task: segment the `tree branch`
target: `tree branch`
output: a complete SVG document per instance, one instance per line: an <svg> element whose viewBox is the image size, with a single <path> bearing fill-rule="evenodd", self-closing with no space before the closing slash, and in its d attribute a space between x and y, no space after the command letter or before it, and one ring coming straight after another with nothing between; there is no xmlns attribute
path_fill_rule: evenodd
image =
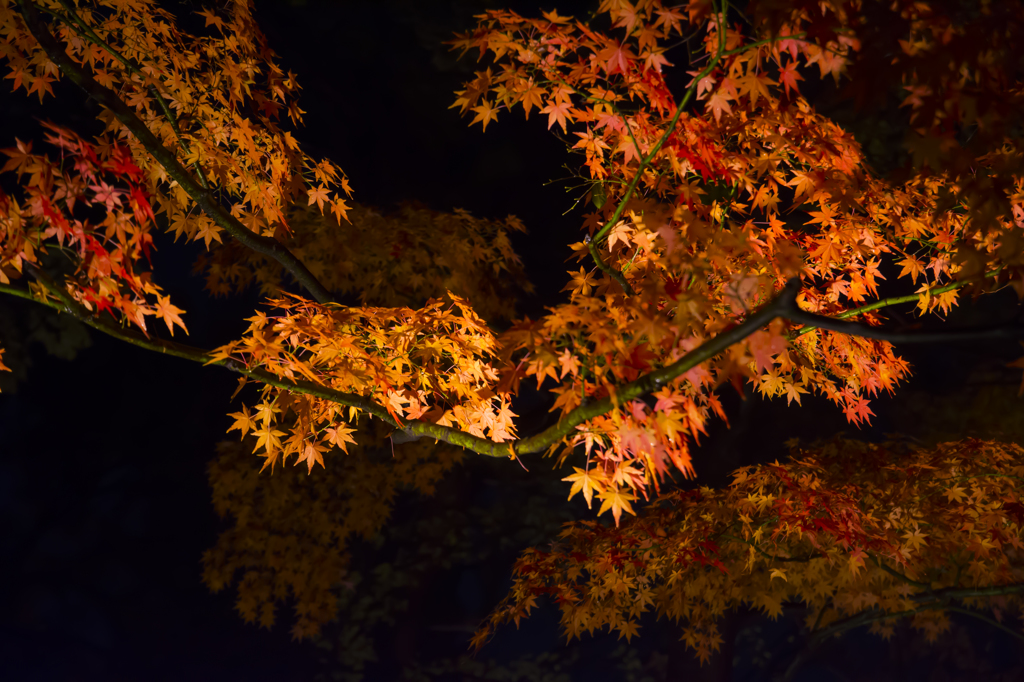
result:
<svg viewBox="0 0 1024 682"><path fill-rule="evenodd" d="M747 545L766 558L773 561L784 562L805 563L821 556L813 554L795 557L783 557L774 555L764 550L753 541L729 534L722 533L718 537L742 543Z"/></svg>
<svg viewBox="0 0 1024 682"><path fill-rule="evenodd" d="M885 572L908 584L927 590L931 593L931 586L930 584L915 580L896 570L888 566L881 558L868 552L868 556L873 559L878 566Z"/></svg>
<svg viewBox="0 0 1024 682"><path fill-rule="evenodd" d="M801 310L795 304L782 316L795 323L816 327L843 334L887 341L900 344L947 343L963 341L983 341L1009 339L1024 337L1024 326L994 326L990 327L932 332L898 332L855 322L850 322L820 315Z"/></svg>
<svg viewBox="0 0 1024 682"><path fill-rule="evenodd" d="M889 297L835 315L832 319L844 319L889 306L918 301L921 294L914 293L909 295ZM996 277L1002 270L1002 266L990 272L986 273L979 278L972 278L955 282L927 290L928 295L936 295L949 292L977 282L981 279ZM806 326L795 333L794 337L798 337L810 332L817 326Z"/></svg>
<svg viewBox="0 0 1024 682"><path fill-rule="evenodd" d="M142 348L205 364L215 364L281 389L309 395L363 410L395 427L403 441L429 437L490 457L533 454L547 449L575 431L576 427L629 401L652 393L701 363L719 354L780 317L799 323L809 320L823 327L848 334L901 342L929 342L955 340L963 338L1004 338L1006 334L979 333L971 331L947 333L909 334L895 333L864 325L836 320L801 311L795 301L800 289L800 278L792 278L778 296L743 322L707 341L675 362L616 388L614 400L609 396L578 407L567 414L555 424L533 436L503 443L494 442L453 428L417 420L401 423L390 415L385 408L365 396L337 391L312 382L282 379L260 369L250 369L235 360L213 360L209 351L174 342L150 338L129 330L113 327L81 307L57 284L31 264L28 269L60 303L38 299L29 292L9 285L0 285L0 291L68 312L99 331ZM1023 331L1013 328L1014 334Z"/></svg>
<svg viewBox="0 0 1024 682"><path fill-rule="evenodd" d="M914 600L925 601L931 598L937 598L945 601L969 598L997 596L1024 592L1024 583L1013 583L1005 585L975 588L965 588L953 587L935 590L927 594L915 596Z"/></svg>
<svg viewBox="0 0 1024 682"><path fill-rule="evenodd" d="M953 587L929 592L911 597L919 606L915 608L897 612L885 612L875 608L857 613L813 633L814 637L822 639L849 629L875 621L903 617L927 610L944 609L949 608L962 612L967 610L949 606L949 602L969 598L997 596L1024 592L1024 583L1013 583L1008 585L963 589Z"/></svg>
<svg viewBox="0 0 1024 682"><path fill-rule="evenodd" d="M693 96L700 81L714 69L723 57L728 56L780 40L804 37L804 33L775 37L762 40L724 52L726 40L726 31L720 26L720 42L719 49L685 92L683 98L665 131L648 153L641 158L633 178L629 183L612 216L593 237L586 241L591 256L597 267L614 279L623 289L627 295L632 296L634 291L620 271L604 261L599 252L599 245L621 218L627 204L635 192L644 170L653 160L675 130L680 117ZM639 154L640 148L631 128L613 101L606 101L623 120L632 141ZM722 3L721 13L723 18L728 10L728 1ZM597 100L601 98L576 91L590 100Z"/></svg>
<svg viewBox="0 0 1024 682"><path fill-rule="evenodd" d="M719 49L712 57L707 65L695 78L691 85L687 89L675 113L667 126L666 130L650 150L640 161L633 178L628 185L612 216L593 237L591 244L591 254L595 252L597 244L601 242L620 219L642 176L643 171L650 163L675 131L678 120L694 94L701 79L708 75L717 65L724 53L726 41L725 15L728 10L728 0L723 0L720 15L722 19L719 23Z"/></svg>
<svg viewBox="0 0 1024 682"><path fill-rule="evenodd" d="M163 146L145 124L114 92L98 83L73 61L40 19L37 7L29 0L18 0L22 15L30 31L48 56L68 78L109 111L132 133L174 181L178 183L205 213L234 238L248 248L272 258L281 264L320 303L333 301L332 295L293 253L276 239L251 232L216 200L214 196L203 188L177 159L175 154Z"/></svg>
<svg viewBox="0 0 1024 682"><path fill-rule="evenodd" d="M947 610L977 618L1019 639L1024 640L1024 635L1009 628L974 610L951 605L949 601L967 598L996 596L1024 592L1024 583L1015 583L1007 585L968 589L950 588L932 591L911 598L920 603L916 608L895 612L885 612L875 608L859 612L819 630L812 631L808 643L791 663L783 677L784 681L792 680L798 670L817 646L829 637L851 629L877 621L908 617L925 611L938 610Z"/></svg>
<svg viewBox="0 0 1024 682"><path fill-rule="evenodd" d="M780 317L799 324L809 324L845 334L889 341L895 343L929 343L968 340L989 340L1024 336L1024 327L1000 327L977 330L963 330L947 332L903 333L890 331L858 323L837 320L801 310L796 301L800 288L800 278L793 278L777 297L737 326L707 341L675 362L615 389L615 403L610 396L578 407L567 414L557 423L539 434L515 442L515 454L528 454L543 451L574 431L577 426L592 418L610 411L616 406L651 393L701 363L724 351Z"/></svg>
<svg viewBox="0 0 1024 682"><path fill-rule="evenodd" d="M726 33L723 27L725 14L728 10L728 0L723 0L721 11L722 20L719 25L720 42L719 49L704 69L687 89L682 100L668 125L666 130L646 155L642 157L631 180L611 217L594 236L587 241L589 251L596 265L615 280L630 297L634 292L621 272L604 261L599 252L599 245L621 218L627 204L633 195L646 168L662 148L674 131L680 117L693 95L700 81L716 67L721 58L725 55ZM635 146L640 151L628 122L624 121Z"/></svg>
<svg viewBox="0 0 1024 682"><path fill-rule="evenodd" d="M209 351L173 341L149 337L129 329L124 329L111 325L79 304L56 282L36 267L28 264L26 269L33 275L44 289L58 300L46 300L33 296L31 292L8 285L0 284L0 291L44 305L60 312L68 313L85 324L109 336L144 349L208 365L217 365L276 387L318 397L366 411L372 415L380 418L394 426L399 426L385 408L360 395L341 392L308 381L289 381L259 369L249 369L239 362L230 359L222 360L214 359Z"/></svg>
<svg viewBox="0 0 1024 682"><path fill-rule="evenodd" d="M590 419L610 411L617 406L655 391L672 380L744 339L768 324L777 317L785 317L788 310L796 307L795 300L800 288L800 278L793 278L776 298L737 326L707 341L675 362L645 375L632 382L616 388L614 403L611 397L603 398L577 408L567 414L556 424L537 435L516 442L515 449L516 454L527 454L543 451L574 431L577 426Z"/></svg>
<svg viewBox="0 0 1024 682"><path fill-rule="evenodd" d="M280 389L316 397L358 409L378 418L414 438L431 437L487 456L503 458L511 454L509 443L498 443L451 428L417 420L400 423L391 416L385 408L366 396L338 391L310 381L284 379L259 368L251 369L233 359L214 359L209 351L177 342L145 336L133 330L113 326L85 309L58 284L36 267L29 264L27 268L45 290L59 300L40 299L28 291L9 285L0 284L0 292L35 302L72 315L87 325L109 336L144 349L207 365L216 365Z"/></svg>
<svg viewBox="0 0 1024 682"><path fill-rule="evenodd" d="M597 267L614 279L620 285L627 296L631 296L636 293L629 284L622 273L618 270L604 261L599 252L597 241L588 235L585 240L591 255Z"/></svg>
<svg viewBox="0 0 1024 682"><path fill-rule="evenodd" d="M969 616L985 623L1006 633L1019 640L1024 641L1024 634L1016 631L991 618L988 617L976 611L953 606L946 606L947 610Z"/></svg>

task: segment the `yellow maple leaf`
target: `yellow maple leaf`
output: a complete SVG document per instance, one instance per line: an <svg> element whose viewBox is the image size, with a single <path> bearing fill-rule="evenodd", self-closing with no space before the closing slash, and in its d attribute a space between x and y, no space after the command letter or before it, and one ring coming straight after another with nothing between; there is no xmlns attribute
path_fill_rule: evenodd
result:
<svg viewBox="0 0 1024 682"><path fill-rule="evenodd" d="M632 637L638 635L640 627L638 623L632 620L625 620L616 627L619 633L619 639L625 637L628 643L630 642Z"/></svg>
<svg viewBox="0 0 1024 682"><path fill-rule="evenodd" d="M335 426L327 427L326 432L330 443L340 448L347 453L347 444L351 443L355 444L355 440L350 434L354 433L354 429L349 428L343 422Z"/></svg>
<svg viewBox="0 0 1024 682"><path fill-rule="evenodd" d="M564 481L573 482L568 499L571 500L575 494L582 492L589 508L592 508L592 498L595 491L600 496L604 493L605 489L600 472L573 467L576 473L562 479Z"/></svg>
<svg viewBox="0 0 1024 682"><path fill-rule="evenodd" d="M906 542L907 546L912 550L919 549L927 544L925 541L928 536L921 532L920 528L915 528L914 530L905 532L902 536Z"/></svg>
<svg viewBox="0 0 1024 682"><path fill-rule="evenodd" d="M579 272L567 271L572 277L572 282L566 285L563 290L570 290L572 298L578 295L588 296L592 291L596 283L596 278L593 272L586 272L583 267L580 267Z"/></svg>
<svg viewBox="0 0 1024 682"><path fill-rule="evenodd" d="M602 505L598 512L599 516L609 509L612 511L616 526L618 526L623 511L634 515L636 514L629 503L636 500L635 496L616 487L616 488L599 493L599 497L603 500Z"/></svg>
<svg viewBox="0 0 1024 682"><path fill-rule="evenodd" d="M249 411L248 407L243 405L241 412L231 413L227 415L235 419L234 423L226 431L240 430L243 437L251 430L255 431L257 426L255 421Z"/></svg>

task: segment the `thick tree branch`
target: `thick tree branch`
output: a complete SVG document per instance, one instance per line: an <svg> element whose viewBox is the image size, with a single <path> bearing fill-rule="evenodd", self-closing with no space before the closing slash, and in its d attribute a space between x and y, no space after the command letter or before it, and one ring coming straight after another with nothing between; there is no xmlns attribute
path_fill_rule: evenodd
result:
<svg viewBox="0 0 1024 682"><path fill-rule="evenodd" d="M516 454L528 454L542 451L576 431L577 426L592 418L611 411L616 406L651 393L701 363L711 358L744 339L784 314L791 307L795 307L795 300L800 288L800 278L793 278L779 296L739 325L707 341L675 362L641 377L636 380L615 389L615 401L610 396L581 406L568 413L556 424L537 435L516 442L515 448Z"/></svg>
<svg viewBox="0 0 1024 682"><path fill-rule="evenodd" d="M952 612L959 613L981 621L991 626L1002 631L1019 640L1024 641L1024 634L1014 630L999 622L994 619L988 617L983 614L973 610L954 606L947 606L946 609Z"/></svg>
<svg viewBox="0 0 1024 682"><path fill-rule="evenodd" d="M208 365L217 365L276 387L314 396L363 410L397 427L398 425L385 408L362 396L334 390L311 382L282 379L263 370L246 368L242 363L229 359L224 360L214 359L209 351L182 343L147 336L130 329L124 329L113 325L87 310L71 297L63 287L37 268L31 265L26 268L37 280L44 289L58 300L40 299L28 291L9 285L0 285L0 292L9 294L47 306L60 312L68 313L85 324L109 336L144 349Z"/></svg>
<svg viewBox="0 0 1024 682"><path fill-rule="evenodd" d="M670 365L650 373L617 389L615 402L610 398L601 399L572 411L555 425L532 437L503 443L494 442L453 428L416 420L399 423L383 407L364 396L337 391L312 382L282 379L260 369L249 369L235 360L214 360L208 351L175 342L146 337L136 332L110 325L80 306L61 285L53 281L37 268L30 267L30 272L50 294L60 301L36 299L30 292L8 285L0 285L0 291L31 300L73 315L91 327L113 337L139 347L199 363L217 365L279 388L313 396L363 410L397 428L406 440L429 437L491 457L530 454L543 451L574 431L576 426L594 417L611 411L615 406L649 393L753 333L777 317L799 291L800 281L796 278L788 284L782 295L741 324L707 342Z"/></svg>
<svg viewBox="0 0 1024 682"><path fill-rule="evenodd" d="M205 213L227 232L246 247L276 260L319 302L326 303L334 299L330 293L294 254L276 239L256 234L250 231L217 201L215 197L201 186L178 160L175 154L163 146L140 118L114 92L98 83L73 61L41 20L36 6L28 0L18 0L22 15L30 31L49 57L67 77L101 105L109 110L132 133L173 180L177 182Z"/></svg>
<svg viewBox="0 0 1024 682"><path fill-rule="evenodd" d="M479 454L502 458L511 455L510 444L497 443L453 428L420 421L408 421L400 423L392 417L384 407L365 396L335 390L313 382L281 378L261 369L251 369L233 359L214 359L209 351L177 342L150 337L129 329L123 329L106 322L100 317L83 308L64 288L36 267L29 265L27 269L47 292L59 300L40 299L29 291L9 285L0 284L0 292L45 305L60 312L67 312L87 325L109 336L144 349L207 365L216 365L280 389L308 395L359 409L385 422L415 439L429 437L468 449Z"/></svg>
<svg viewBox="0 0 1024 682"><path fill-rule="evenodd" d="M813 633L814 638L824 639L832 635L875 621L903 617L927 610L950 608L950 602L969 598L990 597L1020 593L1024 592L1024 583L1012 583L1012 584L964 589L954 587L937 590L931 590L922 594L911 596L911 600L919 604L916 608L893 613L874 608L857 613Z"/></svg>
<svg viewBox="0 0 1024 682"><path fill-rule="evenodd" d="M550 427L531 437L499 443L452 428L418 420L399 422L382 406L365 396L338 391L312 382L283 379L260 369L250 369L235 360L214 360L209 351L174 342L151 338L106 323L79 305L63 288L32 265L28 271L60 302L39 299L27 291L8 285L0 285L0 291L70 313L88 325L104 333L142 348L205 364L214 364L281 389L309 395L359 409L397 428L395 435L402 441L430 437L489 457L504 457L542 452L576 431L576 427L629 401L652 393L696 366L723 352L780 317L803 324L810 323L842 333L898 342L929 342L984 338L1006 338L1011 333L995 334L993 330L919 334L887 332L881 329L801 312L795 301L801 287L799 278L792 279L778 296L738 325L707 341L678 360L615 389L615 398L606 397L576 408ZM1024 329L1010 328L1013 335L1024 335Z"/></svg>

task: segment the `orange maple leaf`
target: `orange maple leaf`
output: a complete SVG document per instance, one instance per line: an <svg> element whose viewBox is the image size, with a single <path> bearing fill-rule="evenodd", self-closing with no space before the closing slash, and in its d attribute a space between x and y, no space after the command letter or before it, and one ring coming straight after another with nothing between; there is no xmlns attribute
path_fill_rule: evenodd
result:
<svg viewBox="0 0 1024 682"><path fill-rule="evenodd" d="M325 185L321 185L318 187L307 190L308 198L308 205L316 203L322 214L324 202L329 199L328 193L329 189Z"/></svg>
<svg viewBox="0 0 1024 682"><path fill-rule="evenodd" d="M499 108L494 106L489 100L484 100L481 104L470 109L476 114L470 125L481 121L484 132L489 122L497 120L497 113Z"/></svg>
<svg viewBox="0 0 1024 682"><path fill-rule="evenodd" d="M170 303L170 296L159 296L157 305L155 307L155 316L164 319L172 338L174 334L174 325L180 326L187 335L188 331L179 314L186 312Z"/></svg>
<svg viewBox="0 0 1024 682"><path fill-rule="evenodd" d="M722 89L717 89L706 102L706 106L713 114L716 121L719 121L723 112L730 114L733 112L729 102L733 97Z"/></svg>
<svg viewBox="0 0 1024 682"><path fill-rule="evenodd" d="M604 494L605 490L605 486L603 482L604 477L600 472L573 467L575 473L561 480L573 483L567 500L571 500L575 494L582 492L589 508L591 508L592 498L595 492L600 496ZM602 507L602 512L606 509Z"/></svg>
<svg viewBox="0 0 1024 682"><path fill-rule="evenodd" d="M561 127L564 133L567 131L566 121L573 122L571 101L563 101L558 103L551 102L539 112L549 114L548 130L557 122Z"/></svg>

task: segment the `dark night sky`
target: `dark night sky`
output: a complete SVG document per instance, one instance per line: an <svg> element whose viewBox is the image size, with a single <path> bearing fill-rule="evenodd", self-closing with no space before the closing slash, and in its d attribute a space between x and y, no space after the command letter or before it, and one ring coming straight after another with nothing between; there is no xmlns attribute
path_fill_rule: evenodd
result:
<svg viewBox="0 0 1024 682"><path fill-rule="evenodd" d="M309 643L290 642L287 615L272 632L244 624L233 609L233 593L210 594L200 581L200 554L214 543L220 524L211 507L204 469L227 426L234 379L229 373L155 355L94 334L73 362L48 355L41 344L32 345L26 382L0 396L0 610L0 678L18 680L312 680L319 670L319 652ZM506 114L484 134L447 107L472 62L457 63L439 42L469 24L471 15L495 3L470 0L282 3L257 1L258 18L285 67L298 73L308 120L298 136L312 153L331 158L349 174L358 202L386 208L414 199L440 211L460 207L482 217L520 216L531 232L515 243L540 294L522 307L534 316L563 286L568 243L578 237L578 212L562 215L572 204L561 183L544 184L563 175L564 145L544 130L544 122ZM782 441L795 436L807 439L849 430L839 410L810 399L804 410L728 396L734 429L716 428L696 459L705 481L720 480L734 466L783 455ZM870 438L905 427L911 400L954 395L981 372L995 382L1017 380L999 368L1020 353L1014 343L998 346L928 349L908 353L916 367L906 395L875 401L876 425L860 434ZM210 302L188 271L194 251L163 240L153 266L158 280L187 312L192 344L210 347L238 335L257 297ZM59 87L60 104L40 106L20 94L0 93L0 147L34 135L32 116L83 127L93 118L80 92ZM484 614L500 593L509 563L493 562L484 568L459 569L437 579L439 603L449 603L450 619ZM554 614L548 610L534 624L495 645L500 655L523 648L560 651ZM0 346L42 324L22 302L0 301ZM995 307L980 306L956 313L964 321L993 318ZM855 637L848 641L863 654L885 655L879 644ZM476 503L469 472L456 475L468 502ZM464 631L436 645L458 655ZM556 2L562 15L590 3ZM588 679L626 679L595 668ZM512 3L524 13L536 13L536 4ZM607 647L612 638L586 646ZM506 476L492 467L486 476Z"/></svg>

